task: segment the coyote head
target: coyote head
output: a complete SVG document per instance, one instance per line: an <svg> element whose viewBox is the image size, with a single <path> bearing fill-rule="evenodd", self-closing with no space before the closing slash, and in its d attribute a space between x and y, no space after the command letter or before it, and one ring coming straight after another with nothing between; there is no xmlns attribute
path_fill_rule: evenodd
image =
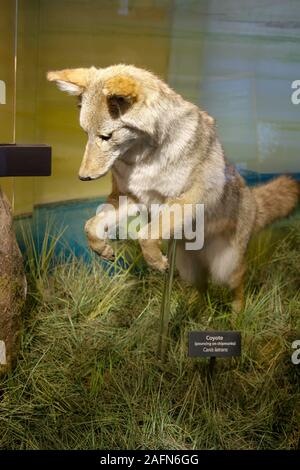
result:
<svg viewBox="0 0 300 470"><path fill-rule="evenodd" d="M98 70L94 67L88 68L69 69L48 72L47 77L49 81L55 81L60 89L72 95L77 95L79 99L80 113L80 125L87 134L88 140L79 173L80 180L93 180L105 175L119 157L122 157L136 145L137 150L143 142L151 145L155 145L157 134L156 130L158 117L157 104L157 98L164 87L169 88L149 72L132 66L116 65ZM156 102L156 107L152 105Z"/></svg>

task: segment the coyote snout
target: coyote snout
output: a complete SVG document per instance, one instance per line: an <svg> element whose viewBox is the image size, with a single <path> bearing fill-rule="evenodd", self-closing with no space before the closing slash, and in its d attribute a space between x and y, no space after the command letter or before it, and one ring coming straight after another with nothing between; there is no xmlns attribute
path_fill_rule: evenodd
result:
<svg viewBox="0 0 300 470"><path fill-rule="evenodd" d="M114 162L114 160L108 151L103 150L102 146L106 145L100 141L101 137L89 138L84 154L82 162L79 171L79 179L84 181L93 180L97 179L106 174L111 167Z"/></svg>

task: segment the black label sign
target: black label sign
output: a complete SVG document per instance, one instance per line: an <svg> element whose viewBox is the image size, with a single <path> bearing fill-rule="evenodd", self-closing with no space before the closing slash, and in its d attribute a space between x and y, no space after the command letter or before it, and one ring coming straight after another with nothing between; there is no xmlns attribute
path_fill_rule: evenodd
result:
<svg viewBox="0 0 300 470"><path fill-rule="evenodd" d="M189 356L194 357L224 357L241 356L241 333L236 331L194 331L189 333Z"/></svg>

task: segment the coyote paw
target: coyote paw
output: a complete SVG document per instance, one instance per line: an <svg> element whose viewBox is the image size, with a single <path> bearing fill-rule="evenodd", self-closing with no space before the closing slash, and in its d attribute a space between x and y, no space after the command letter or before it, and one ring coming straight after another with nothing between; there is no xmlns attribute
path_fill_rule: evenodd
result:
<svg viewBox="0 0 300 470"><path fill-rule="evenodd" d="M90 241L89 244L90 248L98 255L102 258L106 259L107 260L113 261L115 258L114 252L111 246L103 241L104 240L99 240L95 241Z"/></svg>
<svg viewBox="0 0 300 470"><path fill-rule="evenodd" d="M98 254L101 256L101 257L107 260L113 261L115 259L115 255L113 250L111 246L110 245L106 245L102 252Z"/></svg>
<svg viewBox="0 0 300 470"><path fill-rule="evenodd" d="M160 272L164 273L168 271L169 266L167 257L163 255L158 259L156 260L147 260L148 264L154 269L159 271Z"/></svg>

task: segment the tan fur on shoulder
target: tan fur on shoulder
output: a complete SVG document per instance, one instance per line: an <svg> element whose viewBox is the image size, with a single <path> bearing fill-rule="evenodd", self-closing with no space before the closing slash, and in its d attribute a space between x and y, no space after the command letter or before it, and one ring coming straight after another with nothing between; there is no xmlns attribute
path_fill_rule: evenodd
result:
<svg viewBox="0 0 300 470"><path fill-rule="evenodd" d="M203 119L208 125L214 126L215 124L215 119L206 112L201 110L200 112Z"/></svg>

